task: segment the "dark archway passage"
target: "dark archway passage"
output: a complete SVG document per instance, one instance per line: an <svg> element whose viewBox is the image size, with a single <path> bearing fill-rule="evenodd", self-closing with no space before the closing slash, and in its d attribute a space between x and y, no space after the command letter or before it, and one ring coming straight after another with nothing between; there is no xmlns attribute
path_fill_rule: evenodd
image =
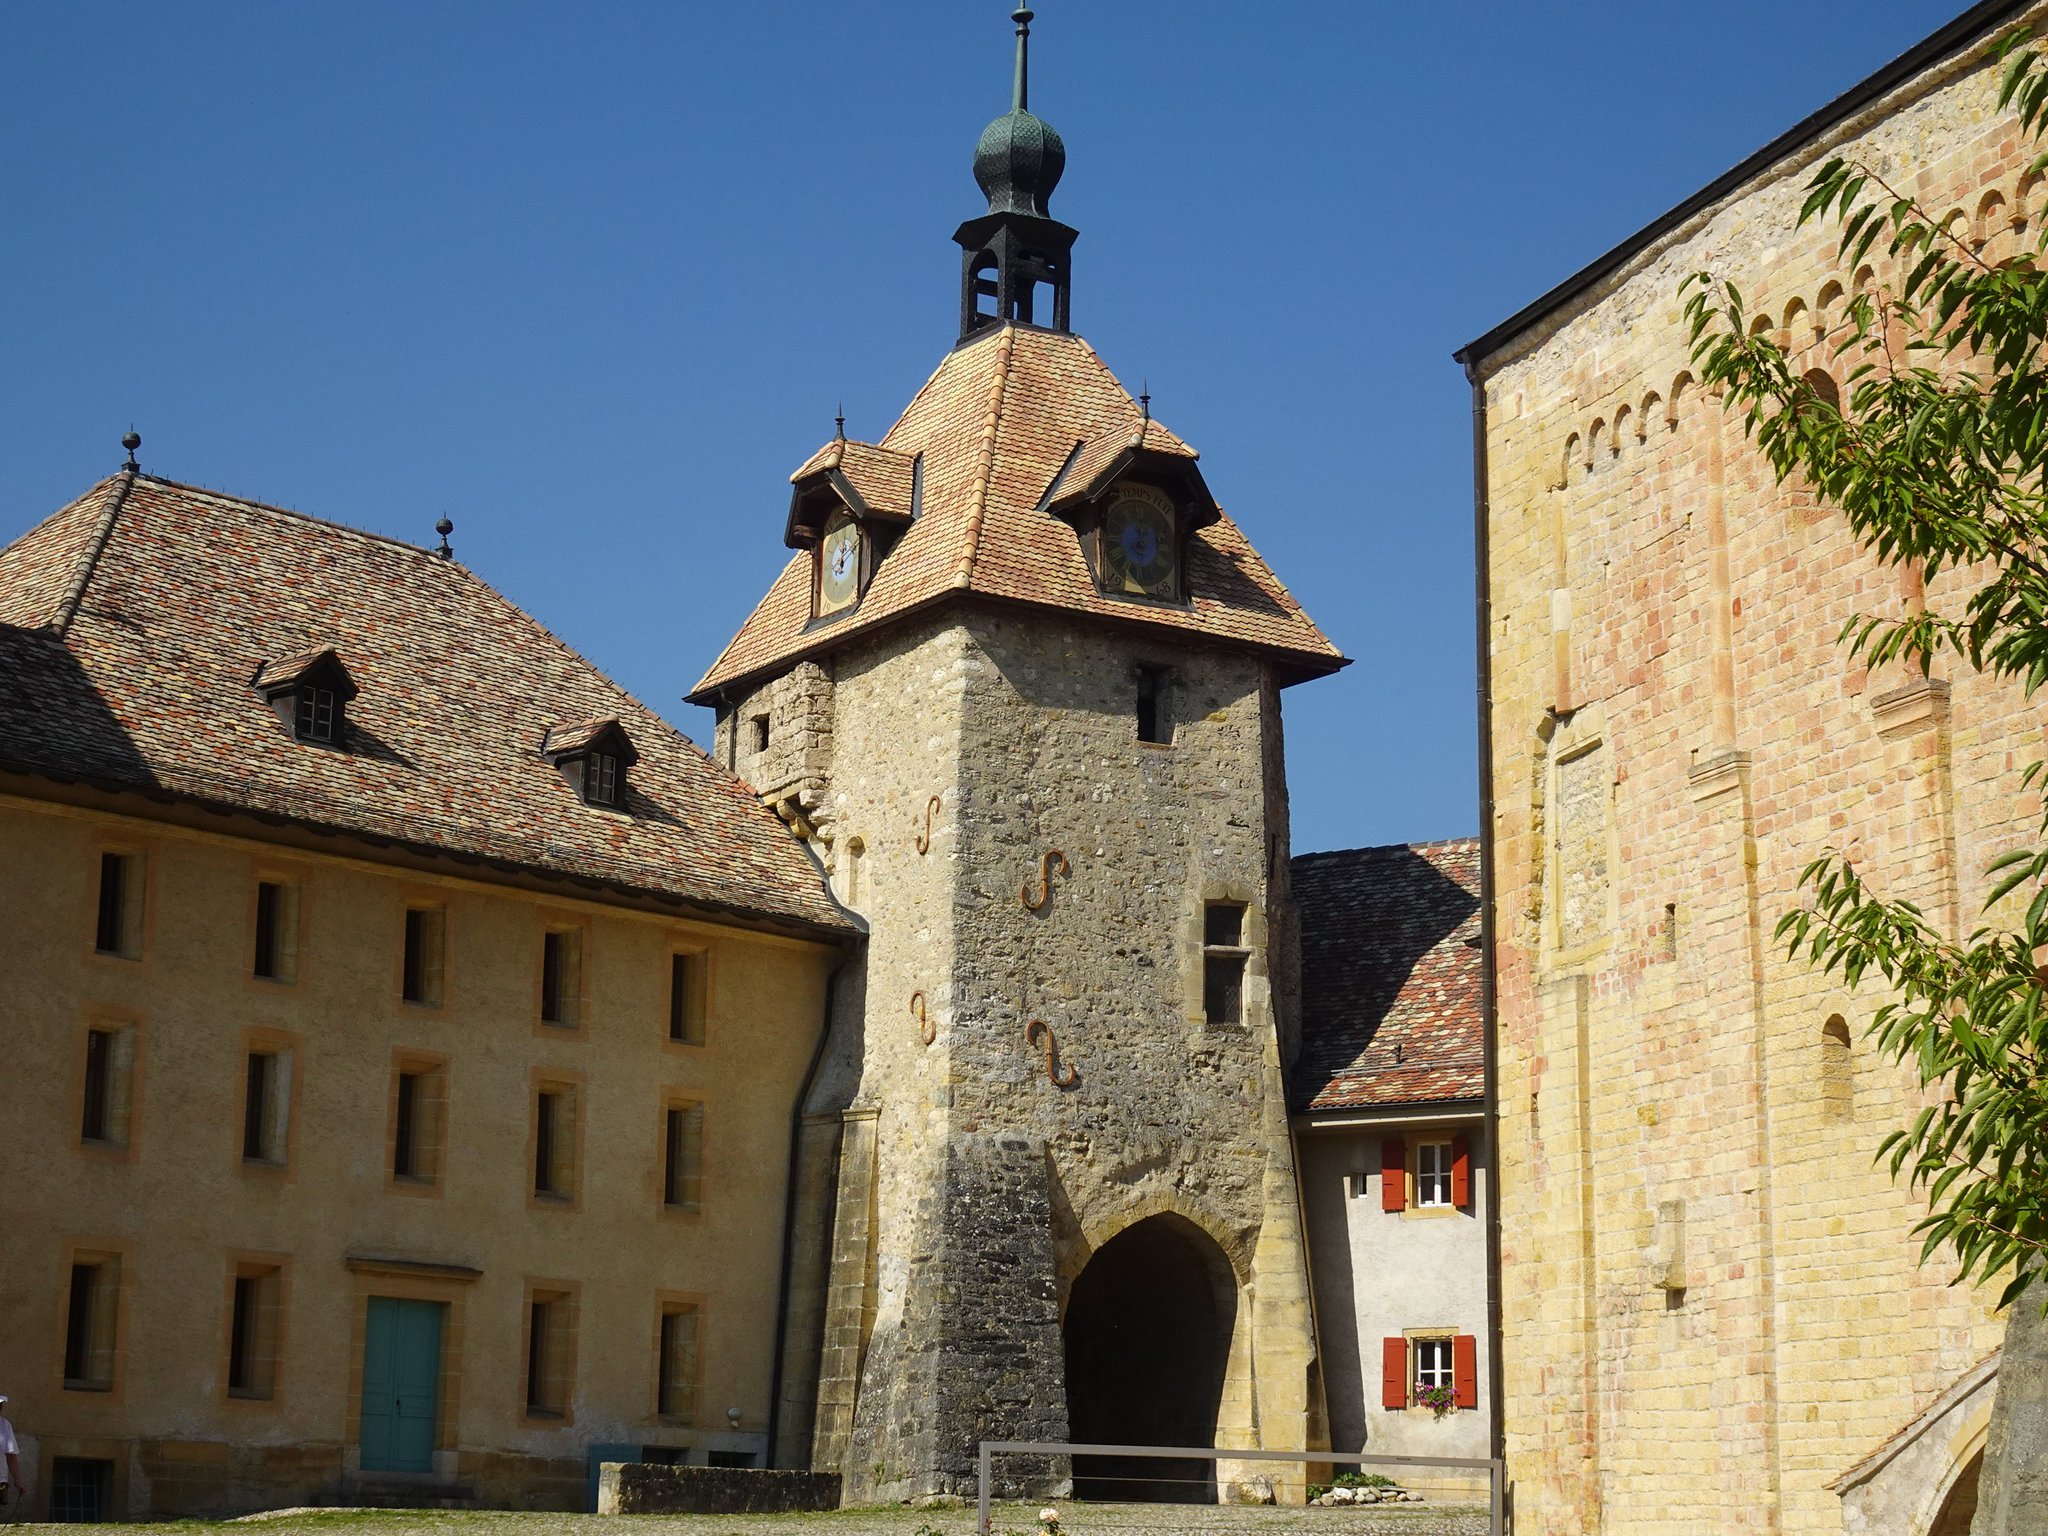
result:
<svg viewBox="0 0 2048 1536"><path fill-rule="evenodd" d="M1978 1503L1983 1456L1981 1450L1963 1470L1949 1490L1942 1507L1929 1528L1928 1536L1969 1536Z"/></svg>
<svg viewBox="0 0 2048 1536"><path fill-rule="evenodd" d="M1072 1287L1064 1320L1064 1355L1070 1434L1075 1442L1173 1446L1213 1446L1236 1313L1236 1285L1228 1261L1213 1239L1185 1218L1163 1213L1132 1225L1099 1248ZM1214 1502L1214 1463L1142 1458L1075 1457L1075 1497L1173 1502Z"/></svg>

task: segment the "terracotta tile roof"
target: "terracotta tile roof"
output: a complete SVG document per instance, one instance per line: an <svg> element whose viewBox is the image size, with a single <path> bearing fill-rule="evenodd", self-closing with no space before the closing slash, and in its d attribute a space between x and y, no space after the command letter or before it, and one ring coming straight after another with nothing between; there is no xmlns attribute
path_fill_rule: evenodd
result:
<svg viewBox="0 0 2048 1536"><path fill-rule="evenodd" d="M830 900L806 851L743 784L465 567L419 548L272 507L143 476L116 476L0 551L0 765L171 795L734 911L842 930L852 926ZM345 751L295 742L251 684L262 664L285 667L332 646L358 684ZM639 749L628 815L586 808L540 754L550 727L619 720Z"/></svg>
<svg viewBox="0 0 2048 1536"><path fill-rule="evenodd" d="M794 485L816 475L837 469L869 509L901 518L911 517L914 456L853 440L836 439L815 454L789 478Z"/></svg>
<svg viewBox="0 0 2048 1536"><path fill-rule="evenodd" d="M1293 889L1301 917L1303 1045L1291 1075L1291 1107L1311 1111L1479 1099L1484 1094L1479 927L1480 853L1476 837L1433 843L1308 854L1292 860Z"/></svg>
<svg viewBox="0 0 2048 1536"><path fill-rule="evenodd" d="M1195 634L1284 654L1308 676L1336 669L1345 662L1227 517L1195 534L1187 561L1191 603L1185 608L1135 604L1097 591L1072 528L1039 508L1049 485L1080 443L1100 454L1104 466L1142 431L1145 447L1192 457L1194 452L1157 422L1147 423L1139 407L1081 337L1005 324L953 350L879 445L908 460L923 455L922 514L881 564L858 610L823 632L804 633L811 614L810 553L800 550L692 693L699 703L723 686L760 676L937 600L970 595L1030 603ZM830 446L798 472L815 474Z"/></svg>

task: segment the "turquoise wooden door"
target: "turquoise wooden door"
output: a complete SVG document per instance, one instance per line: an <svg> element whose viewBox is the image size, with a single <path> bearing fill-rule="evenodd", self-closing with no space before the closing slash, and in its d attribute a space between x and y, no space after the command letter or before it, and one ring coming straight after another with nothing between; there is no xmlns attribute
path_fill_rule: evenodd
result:
<svg viewBox="0 0 2048 1536"><path fill-rule="evenodd" d="M368 1301L361 1415L361 1467L365 1470L431 1472L435 1436L442 1308L440 1303L372 1296Z"/></svg>

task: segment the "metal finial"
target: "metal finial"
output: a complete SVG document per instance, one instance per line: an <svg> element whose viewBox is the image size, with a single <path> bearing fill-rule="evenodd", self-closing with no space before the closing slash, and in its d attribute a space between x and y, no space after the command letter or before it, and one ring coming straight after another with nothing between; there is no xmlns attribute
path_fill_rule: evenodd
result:
<svg viewBox="0 0 2048 1536"><path fill-rule="evenodd" d="M1028 110L1028 47L1029 25L1035 15L1029 8L1021 7L1012 13L1012 20L1017 23L1016 33L1017 39L1012 111L1021 112Z"/></svg>
<svg viewBox="0 0 2048 1536"><path fill-rule="evenodd" d="M448 541L448 536L452 531L455 524L445 515L435 523L435 530L442 538L435 552L441 558L445 560L452 559L452 548Z"/></svg>
<svg viewBox="0 0 2048 1536"><path fill-rule="evenodd" d="M142 439L132 426L121 439L122 445L127 451L127 457L122 469L132 472L139 470L139 465L135 457L135 450L140 446Z"/></svg>
<svg viewBox="0 0 2048 1536"><path fill-rule="evenodd" d="M1150 400L1149 389L1149 379L1142 381L1140 397L1142 421L1148 424L1150 419L1149 404Z"/></svg>
<svg viewBox="0 0 2048 1536"><path fill-rule="evenodd" d="M838 413L835 417L835 440L845 441L843 400L837 406Z"/></svg>

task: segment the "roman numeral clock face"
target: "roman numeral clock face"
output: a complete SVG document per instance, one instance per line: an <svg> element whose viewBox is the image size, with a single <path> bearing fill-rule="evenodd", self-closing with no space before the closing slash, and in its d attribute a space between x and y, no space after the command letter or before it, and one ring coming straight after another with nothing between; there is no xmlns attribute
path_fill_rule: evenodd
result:
<svg viewBox="0 0 2048 1536"><path fill-rule="evenodd" d="M1169 600L1178 598L1177 545L1174 514L1166 497L1148 487L1119 487L1105 516L1102 531L1103 585L1111 591Z"/></svg>
<svg viewBox="0 0 2048 1536"><path fill-rule="evenodd" d="M833 522L825 531L820 550L819 607L821 613L834 612L849 607L858 595L861 557L859 528L852 521L840 519Z"/></svg>

